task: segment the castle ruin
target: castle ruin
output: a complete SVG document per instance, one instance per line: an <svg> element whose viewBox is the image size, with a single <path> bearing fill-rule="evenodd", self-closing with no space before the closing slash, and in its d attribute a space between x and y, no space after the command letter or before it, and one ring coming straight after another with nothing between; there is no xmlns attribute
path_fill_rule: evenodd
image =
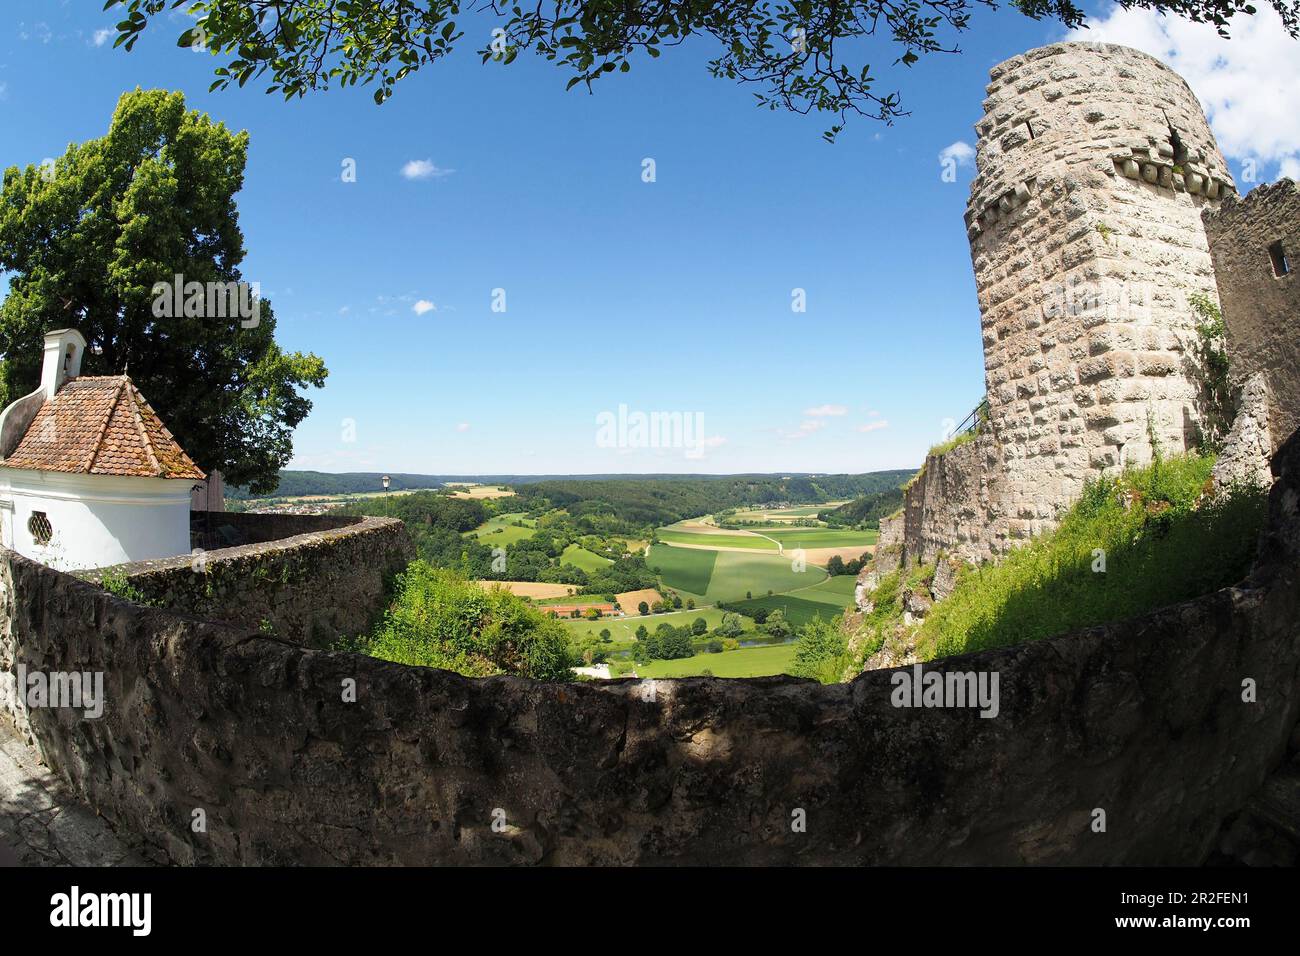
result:
<svg viewBox="0 0 1300 956"><path fill-rule="evenodd" d="M941 553L972 562L993 558L1052 526L1090 478L1109 470L1148 463L1156 452L1173 455L1195 448L1201 435L1201 389L1195 355L1197 315L1190 302L1198 294L1217 301L1213 262L1201 215L1237 191L1194 93L1177 73L1145 53L1116 45L1068 42L1029 51L993 68L978 132L977 169L965 217L980 306L986 377L986 402L975 438L929 459L907 491L903 513L881 523L880 570L902 562L931 562Z"/></svg>

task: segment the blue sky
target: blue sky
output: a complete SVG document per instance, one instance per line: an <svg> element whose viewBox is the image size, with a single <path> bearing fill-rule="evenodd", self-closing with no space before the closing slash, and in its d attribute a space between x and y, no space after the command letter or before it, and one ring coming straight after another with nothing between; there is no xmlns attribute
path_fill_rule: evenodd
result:
<svg viewBox="0 0 1300 956"><path fill-rule="evenodd" d="M274 302L281 345L321 354L332 373L296 436L295 468L446 473L513 473L866 471L917 465L929 445L978 401L983 389L978 312L962 216L972 170L966 163L953 183L942 181L939 153L956 141L971 142L990 65L1063 35L1059 26L979 9L959 56L931 56L910 70L878 69L883 84L897 78L912 114L891 127L858 118L831 147L819 136L829 120L756 110L749 89L706 75L711 44L703 40L597 84L595 95L564 90L567 74L527 54L509 66L480 65L472 47L403 81L391 102L376 108L366 90L335 91L288 103L254 88L208 93L213 59L173 46L182 25L151 29L130 55L95 37L116 19L96 1L6 0L0 19L0 166L41 162L77 140L103 135L118 95L136 86L184 90L189 105L252 135L245 187L238 200L248 253L242 271ZM699 413L708 442L698 451L606 448L596 442L597 416L622 405L634 411ZM1108 38L1166 44L1171 63L1196 51L1200 33L1181 45L1154 21L1124 21L1113 15ZM1227 91L1220 111L1239 158L1255 148ZM1259 150L1265 179L1295 160L1296 137ZM806 289L807 312L791 311L794 288ZM506 313L491 311L493 289L505 289ZM643 159L655 160L656 182L642 182ZM347 159L356 160L356 183L341 181ZM1219 68L1211 49L1206 85Z"/></svg>

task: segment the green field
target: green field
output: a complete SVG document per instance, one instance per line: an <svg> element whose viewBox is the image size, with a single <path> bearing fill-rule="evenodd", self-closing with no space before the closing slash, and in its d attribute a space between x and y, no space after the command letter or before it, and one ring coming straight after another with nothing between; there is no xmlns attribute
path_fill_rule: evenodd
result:
<svg viewBox="0 0 1300 956"><path fill-rule="evenodd" d="M472 531L465 533L467 537L476 537L486 546L504 546L530 538L535 534L535 519L524 518L523 513L512 513L500 515L489 520ZM529 527L517 527L512 523L520 519Z"/></svg>
<svg viewBox="0 0 1300 956"><path fill-rule="evenodd" d="M676 531L665 528L657 532L659 539L664 543L685 544L708 548L740 548L753 550L777 552L777 545L771 541L756 535L731 535Z"/></svg>
<svg viewBox="0 0 1300 956"><path fill-rule="evenodd" d="M686 597L695 597L698 604L745 600L747 591L756 597L765 595L768 590L778 593L808 586L826 578L825 572L811 565L803 572L793 572L790 558L775 555L676 548L663 544L652 547L648 561L650 567L660 567L663 583Z"/></svg>
<svg viewBox="0 0 1300 956"><path fill-rule="evenodd" d="M645 616L635 615L622 618L606 618L595 621L564 619L563 623L569 631L571 639L582 640L588 638L598 638L602 628L611 631L611 643L603 646L611 650L619 650L621 645L628 645L635 642L635 631L638 626L643 625L652 632L662 623L666 622L675 627L687 626L700 617L705 619L710 630L717 627L721 622L724 612L716 608L687 610L665 614ZM747 630L753 628L753 621L748 618L742 618Z"/></svg>
<svg viewBox="0 0 1300 956"><path fill-rule="evenodd" d="M830 510L837 506L833 501L823 504L805 505L787 508L778 508L751 510L736 510L734 517L743 520L759 520L767 518L809 518L814 517L823 510Z"/></svg>
<svg viewBox="0 0 1300 956"><path fill-rule="evenodd" d="M612 561L585 549L576 544L570 544L564 551L561 557L561 563L577 567L584 571L591 572L600 570L610 565Z"/></svg>
<svg viewBox="0 0 1300 956"><path fill-rule="evenodd" d="M741 602L737 606L742 613L748 615L761 608L772 610L781 609L789 622L801 627L820 615L824 621L836 617L853 602L856 579L855 575L842 575L827 579L816 586L785 594L778 594Z"/></svg>
<svg viewBox="0 0 1300 956"><path fill-rule="evenodd" d="M851 574L832 577L806 592L802 592L801 596L807 597L814 592L824 595L831 595L842 596L851 601L855 592L857 577Z"/></svg>
<svg viewBox="0 0 1300 956"><path fill-rule="evenodd" d="M788 643L713 653L701 653L689 658L657 661L642 665L634 665L637 676L659 678L701 676L706 669L714 676L732 678L765 676L787 673L793 663L796 645Z"/></svg>
<svg viewBox="0 0 1300 956"><path fill-rule="evenodd" d="M785 528L765 531L763 533L781 542L786 549L800 547L808 549L850 547L860 546L865 547L876 543L878 532L873 530L861 530L818 528Z"/></svg>
<svg viewBox="0 0 1300 956"><path fill-rule="evenodd" d="M717 561L722 552L694 549L675 548L664 545L655 545L650 550L646 562L649 567L660 569L662 581L665 585L697 598L702 597L707 590Z"/></svg>

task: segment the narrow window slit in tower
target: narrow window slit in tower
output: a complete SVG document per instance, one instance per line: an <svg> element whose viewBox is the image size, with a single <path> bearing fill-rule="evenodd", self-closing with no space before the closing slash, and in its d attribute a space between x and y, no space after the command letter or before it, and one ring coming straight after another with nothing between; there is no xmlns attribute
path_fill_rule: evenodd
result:
<svg viewBox="0 0 1300 956"><path fill-rule="evenodd" d="M1024 125L1028 133L1029 139L1031 140L1035 139L1034 129L1029 121L1025 121Z"/></svg>
<svg viewBox="0 0 1300 956"><path fill-rule="evenodd" d="M1273 270L1275 277L1282 277L1290 273L1291 269L1285 250L1280 240L1269 246L1268 250Z"/></svg>

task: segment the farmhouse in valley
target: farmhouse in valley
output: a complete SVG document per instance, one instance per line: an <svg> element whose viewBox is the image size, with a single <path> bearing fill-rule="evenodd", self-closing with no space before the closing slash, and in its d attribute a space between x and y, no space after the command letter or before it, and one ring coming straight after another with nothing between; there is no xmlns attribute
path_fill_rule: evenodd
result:
<svg viewBox="0 0 1300 956"><path fill-rule="evenodd" d="M40 388L10 404L0 415L0 545L61 570L78 570L189 553L191 491L205 476L175 440L128 376L79 376L86 340L73 328L46 334Z"/></svg>

